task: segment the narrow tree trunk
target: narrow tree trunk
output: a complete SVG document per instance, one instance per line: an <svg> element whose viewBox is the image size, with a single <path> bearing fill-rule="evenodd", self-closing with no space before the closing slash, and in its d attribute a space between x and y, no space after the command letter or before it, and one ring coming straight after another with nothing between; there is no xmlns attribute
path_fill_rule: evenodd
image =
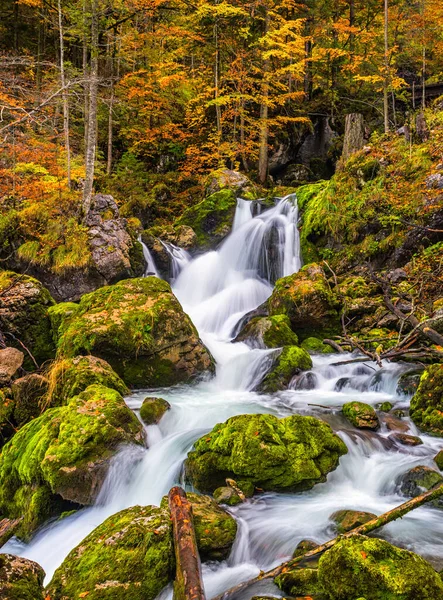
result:
<svg viewBox="0 0 443 600"><path fill-rule="evenodd" d="M84 147L86 152L88 133L88 118L89 96L89 79L88 56L88 41L89 37L88 30L87 1L89 0L83 0L82 8L83 16L83 36L82 59L82 64L84 84L83 85L84 92L83 105L84 138Z"/></svg>
<svg viewBox="0 0 443 600"><path fill-rule="evenodd" d="M98 91L98 54L99 50L98 45L98 0L92 0L91 11L91 50L89 95L88 116L88 128L85 153L85 182L83 196L83 211L85 218L89 212L94 180L95 158L97 139L97 113Z"/></svg>
<svg viewBox="0 0 443 600"><path fill-rule="evenodd" d="M263 185L265 185L267 181L268 171L268 109L269 87L268 75L269 67L269 59L265 59L263 62L263 73L262 96L260 111L259 153L259 159L258 174L259 182ZM270 19L268 10L266 7L264 36L268 33L269 29Z"/></svg>
<svg viewBox="0 0 443 600"><path fill-rule="evenodd" d="M174 600L205 600L204 590L202 581L200 561L195 535L193 522L192 507L183 489L179 487L173 487L169 493L168 498L173 528L173 534L176 562L176 577L174 585Z"/></svg>
<svg viewBox="0 0 443 600"><path fill-rule="evenodd" d="M384 129L385 133L389 133L390 128L389 123L389 100L388 96L389 80L389 62L388 31L388 17L389 19L388 10L388 0L384 0L384 81L383 85L384 113Z"/></svg>
<svg viewBox="0 0 443 600"><path fill-rule="evenodd" d="M219 135L219 141L221 138L222 131L221 126L221 108L217 101L219 94L219 63L220 59L219 54L219 45L218 22L216 17L214 28L215 53L214 76L215 94L216 105L215 103L216 117L216 121L217 131Z"/></svg>
<svg viewBox="0 0 443 600"><path fill-rule="evenodd" d="M245 119L244 115L245 107L244 99L242 97L241 101L240 112L240 140L241 156L243 168L245 172L249 172L249 167L245 152Z"/></svg>
<svg viewBox="0 0 443 600"><path fill-rule="evenodd" d="M114 71L114 63L116 51L116 41L114 38L114 46L111 59L111 67L110 71L111 79L111 88L109 105L108 124L108 133L107 156L107 165L106 172L108 176L111 174L112 168L112 156L113 134L113 111L115 94ZM119 57L117 60L116 76L118 80L119 72Z"/></svg>
<svg viewBox="0 0 443 600"><path fill-rule="evenodd" d="M364 145L364 119L362 114L358 113L347 114L345 118L345 130L342 157L341 156L343 162L347 160L352 154L362 149Z"/></svg>
<svg viewBox="0 0 443 600"><path fill-rule="evenodd" d="M71 189L71 157L70 148L69 125L69 104L68 91L66 87L66 82L64 60L64 45L63 24L62 15L61 0L58 0L58 18L59 32L60 54L60 75L62 90L63 112L63 125L67 166L67 176L68 188Z"/></svg>

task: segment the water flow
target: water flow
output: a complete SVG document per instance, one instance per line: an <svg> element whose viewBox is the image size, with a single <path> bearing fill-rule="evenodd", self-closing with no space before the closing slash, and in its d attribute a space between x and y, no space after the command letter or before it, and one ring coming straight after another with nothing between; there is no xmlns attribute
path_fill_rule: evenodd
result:
<svg viewBox="0 0 443 600"><path fill-rule="evenodd" d="M140 235L138 240L142 246L143 254L145 262L145 270L144 275L145 277L149 276L153 276L160 277L156 268L155 262L149 249L142 240Z"/></svg>
<svg viewBox="0 0 443 600"><path fill-rule="evenodd" d="M171 243L161 241L162 244L169 256L171 260L172 274L171 281L174 282L175 280L186 265L190 262L191 258L190 254L185 250Z"/></svg>
<svg viewBox="0 0 443 600"><path fill-rule="evenodd" d="M399 406L407 405L407 399L397 397L395 386L402 366L385 365L381 370L368 363L334 365L353 357L347 354L314 357L314 367L309 375L291 382L293 388L270 396L251 391L266 371L274 351L251 349L246 344L230 342L236 324L245 313L264 301L271 292L273 279L299 268L297 211L292 198L288 198L254 218L250 203L239 200L233 232L217 251L209 252L185 263L173 288L218 362L216 378L195 385L156 390L157 395L169 401L172 407L158 425L146 428L150 449L125 447L114 459L96 505L47 526L27 546L11 539L2 550L26 556L40 563L46 571L48 580L70 550L107 517L124 508L138 504L158 504L171 487L182 480L182 464L194 441L231 416L248 413L271 413L281 417L296 413L313 414L330 422L348 446L349 451L325 483L316 485L310 492L295 494L262 494L230 510L239 523L239 532L229 561L205 565L203 570L206 593L209 598L289 557L299 541L306 537L321 543L333 536L330 515L336 510L346 508L370 511L379 514L405 501L398 493L398 477L417 464L433 465L432 458L443 445L442 440L422 435L423 445L411 448L397 446L389 438L390 432L384 427L376 434L350 431L339 410L345 402L356 399L373 404L389 400ZM436 560L443 559L443 521L437 509L423 507L383 529L383 535L395 542ZM147 392L138 392L127 398L127 405L137 412ZM259 592L279 595L278 590L269 583ZM161 594L162 600L171 597L170 589ZM416 433L414 426L407 420L411 433ZM243 600L249 599L253 593L247 592Z"/></svg>

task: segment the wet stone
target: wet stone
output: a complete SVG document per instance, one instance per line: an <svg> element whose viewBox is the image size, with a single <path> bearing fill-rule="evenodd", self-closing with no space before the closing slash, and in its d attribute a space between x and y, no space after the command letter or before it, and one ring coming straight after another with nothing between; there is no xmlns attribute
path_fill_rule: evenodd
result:
<svg viewBox="0 0 443 600"><path fill-rule="evenodd" d="M419 437L402 433L397 432L390 435L389 438L403 445L408 446L415 446L423 444L423 441Z"/></svg>

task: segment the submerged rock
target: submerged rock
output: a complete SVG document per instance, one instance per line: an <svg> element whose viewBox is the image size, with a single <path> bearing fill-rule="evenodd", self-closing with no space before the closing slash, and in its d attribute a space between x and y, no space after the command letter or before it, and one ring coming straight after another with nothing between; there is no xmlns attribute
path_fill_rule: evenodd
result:
<svg viewBox="0 0 443 600"><path fill-rule="evenodd" d="M45 573L41 566L35 562L25 558L16 556L9 554L0 554L0 598L3 600L44 600L43 582Z"/></svg>
<svg viewBox="0 0 443 600"><path fill-rule="evenodd" d="M354 535L340 540L320 558L318 574L322 592L327 600L348 600L363 597L367 600L443 600L443 583L430 564L414 553L400 549L383 540L358 535Z"/></svg>
<svg viewBox="0 0 443 600"><path fill-rule="evenodd" d="M443 436L443 364L434 364L426 368L421 377L419 386L410 403L410 415L415 424L421 429L435 435Z"/></svg>
<svg viewBox="0 0 443 600"><path fill-rule="evenodd" d="M377 515L369 512L350 510L345 509L337 511L330 515L330 519L334 522L338 533L345 533L377 517Z"/></svg>
<svg viewBox="0 0 443 600"><path fill-rule="evenodd" d="M378 417L374 408L367 404L355 401L344 404L342 408L343 413L346 418L351 424L360 429L366 429L375 430L379 428L379 422Z"/></svg>
<svg viewBox="0 0 443 600"><path fill-rule="evenodd" d="M167 510L151 506L136 506L122 511L110 517L94 530L70 553L56 571L47 591L51 600L76 599L82 597L92 600L101 600L115 598L119 600L154 600L161 591L173 578L175 563L170 516Z"/></svg>
<svg viewBox="0 0 443 600"><path fill-rule="evenodd" d="M230 418L224 423L216 425L212 431L198 440L185 463L186 476L198 490L211 492L224 485L226 477L235 478L241 490L246 482L264 490L299 491L310 489L317 483L326 480L326 475L338 466L339 457L347 452L347 448L340 438L334 434L330 426L316 418L296 415L280 419L272 415L241 415Z"/></svg>
<svg viewBox="0 0 443 600"><path fill-rule="evenodd" d="M144 399L144 400L140 409L140 416L144 423L147 425L157 424L163 416L172 406L165 400L161 398L153 397L148 397Z"/></svg>
<svg viewBox="0 0 443 600"><path fill-rule="evenodd" d="M272 367L260 384L258 390L268 393L272 393L280 390L287 389L293 377L299 375L303 372L312 368L312 360L308 353L304 349L297 346L285 346L280 353L275 356Z"/></svg>
<svg viewBox="0 0 443 600"><path fill-rule="evenodd" d="M402 433L398 433L390 434L389 438L403 445L410 446L415 446L423 444L423 441L419 437Z"/></svg>
<svg viewBox="0 0 443 600"><path fill-rule="evenodd" d="M196 329L173 294L168 283L155 277L122 280L113 286L104 287L82 297L77 309L61 319L58 329L59 337L58 352L61 357L73 357L80 354L93 354L107 361L129 386L165 386L194 379L204 371L213 370L213 362L209 353L199 338Z"/></svg>
<svg viewBox="0 0 443 600"><path fill-rule="evenodd" d="M234 340L236 342L244 342L253 348L277 348L287 346L298 345L298 340L297 335L291 330L289 319L286 315L276 315L271 317L257 317L248 322Z"/></svg>

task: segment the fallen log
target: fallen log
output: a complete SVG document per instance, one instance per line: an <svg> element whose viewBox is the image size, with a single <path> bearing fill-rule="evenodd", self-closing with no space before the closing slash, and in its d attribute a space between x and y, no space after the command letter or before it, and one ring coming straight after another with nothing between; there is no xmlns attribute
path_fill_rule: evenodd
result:
<svg viewBox="0 0 443 600"><path fill-rule="evenodd" d="M171 514L173 529L173 535L176 563L176 578L174 584L174 589L173 600L205 600L204 588L202 581L200 559L197 546L193 522L192 506L187 498L185 491L181 488L177 486L171 489L168 495L168 501Z"/></svg>
<svg viewBox="0 0 443 600"><path fill-rule="evenodd" d="M0 521L0 548L13 536L16 530L23 519L22 517L15 519L9 519L5 518Z"/></svg>
<svg viewBox="0 0 443 600"><path fill-rule="evenodd" d="M345 352L343 348L336 342L333 340L325 338L324 340L323 338L323 343L328 345L338 352L339 353L343 353Z"/></svg>
<svg viewBox="0 0 443 600"><path fill-rule="evenodd" d="M443 495L443 483L440 486L416 497L381 515L321 545L266 572L262 572L256 577L231 588L223 593L213 598L212 600L227 600L235 594L248 588L252 585L261 581L272 578L273 579L283 572L293 569L301 562L305 560L319 555L333 547L339 540L356 534L365 535L403 516L412 510Z"/></svg>

